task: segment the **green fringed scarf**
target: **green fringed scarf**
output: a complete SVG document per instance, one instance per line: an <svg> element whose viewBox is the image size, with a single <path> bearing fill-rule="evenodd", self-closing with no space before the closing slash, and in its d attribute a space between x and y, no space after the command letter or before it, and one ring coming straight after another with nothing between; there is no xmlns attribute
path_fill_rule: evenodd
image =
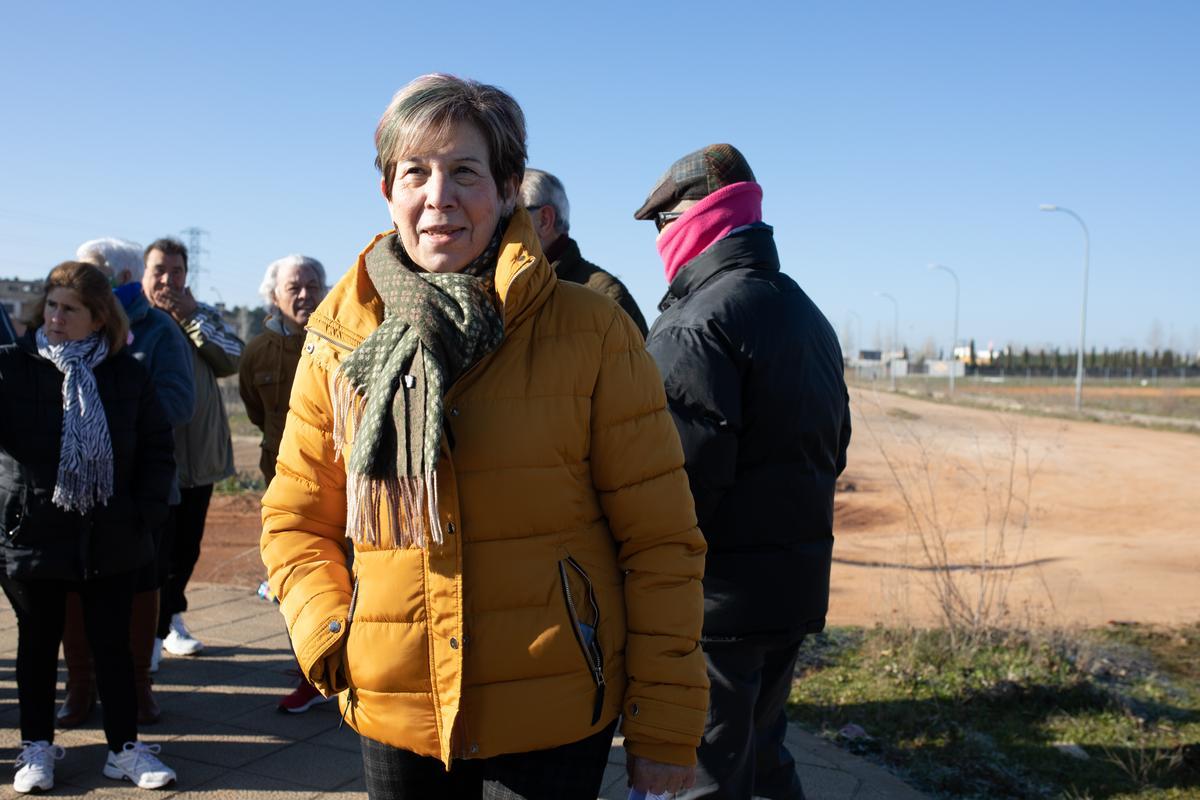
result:
<svg viewBox="0 0 1200 800"><path fill-rule="evenodd" d="M503 337L503 319L490 297L500 240L506 220L502 220L486 251L460 273L428 273L413 264L394 233L382 240L366 254L366 270L385 307L384 322L342 362L333 379L334 444L340 457L351 447L347 465L347 536L357 542L378 545L382 525L389 520L399 548L443 543L438 504L436 470L444 424L443 398L447 389L480 359L498 347Z"/></svg>

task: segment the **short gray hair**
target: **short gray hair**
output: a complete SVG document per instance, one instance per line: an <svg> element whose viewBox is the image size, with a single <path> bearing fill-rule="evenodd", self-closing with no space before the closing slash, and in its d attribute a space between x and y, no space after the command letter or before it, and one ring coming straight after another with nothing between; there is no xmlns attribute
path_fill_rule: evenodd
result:
<svg viewBox="0 0 1200 800"><path fill-rule="evenodd" d="M286 267L307 267L312 269L316 274L323 291L327 289L325 271L323 266L317 259L298 254L292 254L272 262L268 265L259 289L259 294L263 299L266 308L271 311L277 310L274 294L278 284L278 277L280 270Z"/></svg>
<svg viewBox="0 0 1200 800"><path fill-rule="evenodd" d="M114 278L124 271L128 271L133 277L139 275L144 270L143 249L140 244L127 240L111 237L103 237L84 242L76 250L76 260L94 264L111 272Z"/></svg>
<svg viewBox="0 0 1200 800"><path fill-rule="evenodd" d="M563 184L555 175L539 169L528 168L520 192L520 204L527 208L538 207L545 205L553 207L556 213L555 231L565 235L569 230L569 203Z"/></svg>
<svg viewBox="0 0 1200 800"><path fill-rule="evenodd" d="M527 158L525 118L521 108L511 96L497 87L448 75L434 73L418 77L397 92L378 123L375 140L377 150L376 167L384 174L384 191L390 200L397 162L420 143L443 136L454 126L468 121L477 127L488 145L491 174L503 199L514 200L507 193L509 185L519 185L523 177Z"/></svg>

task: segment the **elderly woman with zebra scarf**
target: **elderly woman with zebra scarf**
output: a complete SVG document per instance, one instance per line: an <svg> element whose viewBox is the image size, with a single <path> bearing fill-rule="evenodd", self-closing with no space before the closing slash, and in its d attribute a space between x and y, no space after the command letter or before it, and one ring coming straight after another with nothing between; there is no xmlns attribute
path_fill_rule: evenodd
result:
<svg viewBox="0 0 1200 800"><path fill-rule="evenodd" d="M124 348L130 329L105 274L93 265L67 261L52 269L24 337L0 349L0 551L0 584L15 610L18 623L17 681L22 745L13 786L18 793L52 789L55 763L66 754L54 741L57 653L62 634L66 593L79 592L83 601L85 631L94 655L108 751L102 774L146 788L159 788L174 780L176 774L156 757L158 746L138 742L136 704L129 632L136 571L154 558L150 529L164 519L174 466L174 439L146 371Z"/></svg>
<svg viewBox="0 0 1200 800"><path fill-rule="evenodd" d="M367 792L371 798L482 798L579 800L596 798L620 715L631 785L641 790L676 791L691 783L708 697L700 634L705 543L697 525L681 449L659 375L633 322L612 300L585 287L556 280L526 209L516 206L526 161L525 116L511 96L496 87L444 75L426 75L397 92L376 129L377 163L393 229L376 236L309 319L274 478L264 498L262 553L304 675L325 695L340 694L344 719L360 733Z"/></svg>

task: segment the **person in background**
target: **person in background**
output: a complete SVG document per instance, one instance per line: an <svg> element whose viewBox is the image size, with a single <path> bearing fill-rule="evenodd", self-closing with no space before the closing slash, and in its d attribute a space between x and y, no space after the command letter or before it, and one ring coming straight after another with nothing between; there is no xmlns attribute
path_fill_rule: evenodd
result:
<svg viewBox="0 0 1200 800"><path fill-rule="evenodd" d="M301 255L290 255L269 264L259 290L269 313L262 333L249 342L242 357L239 373L239 391L249 419L262 433L260 466L266 484L270 484L275 475L276 460L286 421L290 395L309 317L327 292L325 270L318 260ZM281 699L277 707L281 712L303 713L314 705L329 700L301 675L296 689Z"/></svg>
<svg viewBox="0 0 1200 800"><path fill-rule="evenodd" d="M103 775L155 789L174 781L176 773L157 759L158 745L145 745L137 737L137 707L129 634L138 571L155 558L150 529L164 520L174 467L171 431L147 371L125 348L129 327L104 273L91 264L64 262L51 270L22 340L0 348L0 525L0 554L3 558L0 583L16 614L18 623L17 679L22 751L17 757L13 788L20 793L53 789L55 763L65 751L54 743L54 697L67 594L76 591L83 599L84 631L94 654L107 751Z"/></svg>
<svg viewBox="0 0 1200 800"><path fill-rule="evenodd" d="M140 273L143 249L139 244L106 236L85 242L76 249L76 260L97 266L108 278L128 320L131 336L126 350L148 370L167 421L172 428L184 424L191 418L194 402L192 363L187 341L171 317L149 305L134 277ZM157 553L162 530L151 530L156 546L156 559L138 573L129 635L132 650L139 725L154 724L162 712L153 694L151 672L155 669L159 651L155 644L159 604L159 591L163 577ZM79 593L70 592L67 600L63 639L63 654L67 672L65 700L57 713L58 726L66 728L82 725L90 715L96 696L91 654L83 624L83 615ZM177 505L180 498L177 480L173 474L168 504Z"/></svg>
<svg viewBox="0 0 1200 800"><path fill-rule="evenodd" d="M620 280L605 270L583 259L578 244L569 235L569 203L562 182L555 176L539 169L527 169L520 190L520 202L529 213L543 251L559 279L584 285L611 298L629 315L644 338L647 332L646 322L636 302Z"/></svg>
<svg viewBox="0 0 1200 800"><path fill-rule="evenodd" d="M696 786L679 797L744 799L753 796L798 800L804 796L794 762L783 745L787 724L785 708L799 647L806 634L823 630L827 608L833 539L833 501L836 479L845 467L851 417L839 343L826 318L794 281L781 271L772 228L762 222L762 189L741 152L727 144L715 144L686 155L669 167L634 217L656 221L657 242L669 288L645 345L662 371L670 410L681 436L697 516L709 548L704 580L705 610L703 645L711 684L710 711L700 749Z"/></svg>
<svg viewBox="0 0 1200 800"><path fill-rule="evenodd" d="M174 430L182 502L172 509L161 544L167 567L161 591L157 636L166 652L180 656L196 655L204 645L188 632L182 614L187 609L186 587L199 556L207 513L215 482L234 474L233 452L229 425L217 378L237 374L244 344L224 322L216 308L196 301L186 284L188 264L186 247L176 239L164 238L151 243L145 251L142 288L151 305L171 315L191 344L195 391L195 412L190 421Z"/></svg>
<svg viewBox="0 0 1200 800"><path fill-rule="evenodd" d="M525 209L517 205L526 159L525 117L513 97L494 87L445 75L426 75L399 90L375 131L382 189L395 228L375 237L310 318L274 478L263 499L262 555L304 675L326 695L340 694L346 721L359 732L369 797L596 800L620 715L632 784L640 790L675 791L690 783L706 710L707 684L699 638L704 544L695 522L681 452L657 372L629 315L606 296L555 278Z"/></svg>

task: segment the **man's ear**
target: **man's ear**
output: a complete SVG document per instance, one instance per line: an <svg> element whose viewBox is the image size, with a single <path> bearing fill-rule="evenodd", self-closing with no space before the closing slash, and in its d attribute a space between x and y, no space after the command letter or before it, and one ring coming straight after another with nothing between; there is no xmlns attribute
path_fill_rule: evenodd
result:
<svg viewBox="0 0 1200 800"><path fill-rule="evenodd" d="M548 241L554 238L553 235L557 218L557 212L553 205L546 203L533 210L533 221L535 229L541 237Z"/></svg>
<svg viewBox="0 0 1200 800"><path fill-rule="evenodd" d="M386 180L386 176L382 176L380 180L380 188L381 192L386 200L390 202L389 189Z"/></svg>

